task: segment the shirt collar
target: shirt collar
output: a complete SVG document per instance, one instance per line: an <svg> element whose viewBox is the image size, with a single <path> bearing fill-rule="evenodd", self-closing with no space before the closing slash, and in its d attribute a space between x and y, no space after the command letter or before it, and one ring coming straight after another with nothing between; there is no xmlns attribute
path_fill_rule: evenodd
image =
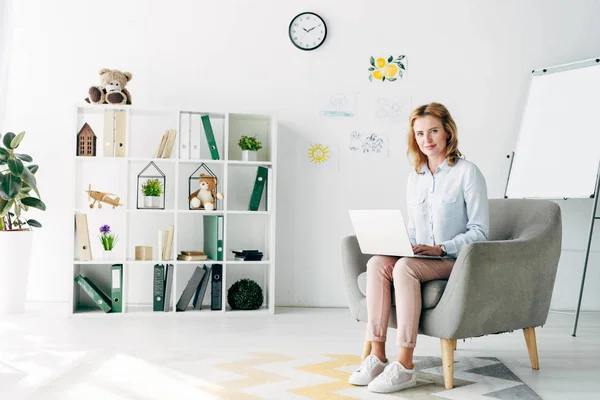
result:
<svg viewBox="0 0 600 400"><path fill-rule="evenodd" d="M447 163L447 161L446 158L438 168L438 170L445 171L449 170L451 168ZM420 168L421 175L425 175L429 170L427 163L425 163L421 165L421 170Z"/></svg>

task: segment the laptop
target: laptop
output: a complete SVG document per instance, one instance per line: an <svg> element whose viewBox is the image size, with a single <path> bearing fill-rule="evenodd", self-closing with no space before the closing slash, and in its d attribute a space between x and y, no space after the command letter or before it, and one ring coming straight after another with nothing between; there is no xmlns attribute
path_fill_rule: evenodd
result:
<svg viewBox="0 0 600 400"><path fill-rule="evenodd" d="M421 258L442 259L455 259L452 257L447 257L414 254L402 213L400 210L350 210L349 213L362 254L382 255Z"/></svg>

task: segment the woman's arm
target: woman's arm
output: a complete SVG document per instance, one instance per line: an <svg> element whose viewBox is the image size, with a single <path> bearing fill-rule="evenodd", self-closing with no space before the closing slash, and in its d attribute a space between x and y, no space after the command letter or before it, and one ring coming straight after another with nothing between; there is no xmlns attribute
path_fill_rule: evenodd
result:
<svg viewBox="0 0 600 400"><path fill-rule="evenodd" d="M456 235L453 239L440 243L444 245L448 256L457 257L462 247L469 243L480 241L486 241L489 233L489 207L487 193L487 188L485 179L478 168L473 164L466 174L463 180L463 187L467 219L467 232Z"/></svg>

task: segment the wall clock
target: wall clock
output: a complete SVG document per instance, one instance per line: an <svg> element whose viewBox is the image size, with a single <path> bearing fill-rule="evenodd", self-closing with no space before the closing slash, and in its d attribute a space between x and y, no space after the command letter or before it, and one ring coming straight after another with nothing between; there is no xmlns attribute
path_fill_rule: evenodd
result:
<svg viewBox="0 0 600 400"><path fill-rule="evenodd" d="M317 14L310 12L303 12L294 17L290 23L289 28L289 37L293 44L299 49L307 51L314 50L321 46L325 40L327 35L327 28L323 19Z"/></svg>

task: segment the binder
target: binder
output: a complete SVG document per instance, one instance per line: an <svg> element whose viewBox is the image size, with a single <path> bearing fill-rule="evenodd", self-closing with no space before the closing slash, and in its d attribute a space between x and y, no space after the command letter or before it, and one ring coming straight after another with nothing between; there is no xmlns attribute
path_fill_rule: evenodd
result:
<svg viewBox="0 0 600 400"><path fill-rule="evenodd" d="M211 271L211 310L221 310L222 308L222 264L213 264Z"/></svg>
<svg viewBox="0 0 600 400"><path fill-rule="evenodd" d="M115 142L115 157L126 157L126 113L123 111L114 111L114 120Z"/></svg>
<svg viewBox="0 0 600 400"><path fill-rule="evenodd" d="M190 132L189 145L190 159L201 159L201 122L201 118L199 114L190 114Z"/></svg>
<svg viewBox="0 0 600 400"><path fill-rule="evenodd" d="M111 312L112 306L111 301L106 294L99 289L92 281L85 277L80 274L74 280L93 301L96 305L106 313Z"/></svg>
<svg viewBox="0 0 600 400"><path fill-rule="evenodd" d="M201 310L207 287L208 287L208 283L211 278L211 267L207 267L206 265L203 265L203 269L206 271L196 291L193 302L194 310Z"/></svg>
<svg viewBox="0 0 600 400"><path fill-rule="evenodd" d="M223 261L223 215L205 215L203 218L203 230L204 252L210 260Z"/></svg>
<svg viewBox="0 0 600 400"><path fill-rule="evenodd" d="M104 124L103 147L103 153L104 157L126 157L126 114L124 111L110 110L104 111Z"/></svg>
<svg viewBox="0 0 600 400"><path fill-rule="evenodd" d="M173 268L174 268L172 264L168 264L166 267L165 287L164 298L164 311L166 312L170 311L170 305L172 294L172 290L171 292L172 287L173 275Z"/></svg>
<svg viewBox="0 0 600 400"><path fill-rule="evenodd" d="M75 226L78 245L79 261L88 261L92 259L91 247L90 243L88 227L87 218L87 214L81 213L83 214L75 214Z"/></svg>
<svg viewBox="0 0 600 400"><path fill-rule="evenodd" d="M191 114L182 112L180 115L180 123L179 130L180 134L179 149L179 159L190 159L190 145L191 123Z"/></svg>
<svg viewBox="0 0 600 400"><path fill-rule="evenodd" d="M123 264L115 264L111 266L111 299L112 311L120 313L122 311L123 303L122 305L123 283Z"/></svg>
<svg viewBox="0 0 600 400"><path fill-rule="evenodd" d="M154 274L153 297L153 311L164 311L164 276L165 266L161 264L156 264L154 267Z"/></svg>
<svg viewBox="0 0 600 400"><path fill-rule="evenodd" d="M204 275L206 271L200 267L196 267L181 296L176 306L176 311L185 311L188 306Z"/></svg>
<svg viewBox="0 0 600 400"><path fill-rule="evenodd" d="M201 118L208 144L212 159L215 160L220 160L217 146L212 128L210 121L210 117L207 115L203 115Z"/></svg>
<svg viewBox="0 0 600 400"><path fill-rule="evenodd" d="M262 166L258 166L253 189L250 199L248 210L251 211L257 211L259 207L261 200L262 194L267 180L268 168Z"/></svg>

